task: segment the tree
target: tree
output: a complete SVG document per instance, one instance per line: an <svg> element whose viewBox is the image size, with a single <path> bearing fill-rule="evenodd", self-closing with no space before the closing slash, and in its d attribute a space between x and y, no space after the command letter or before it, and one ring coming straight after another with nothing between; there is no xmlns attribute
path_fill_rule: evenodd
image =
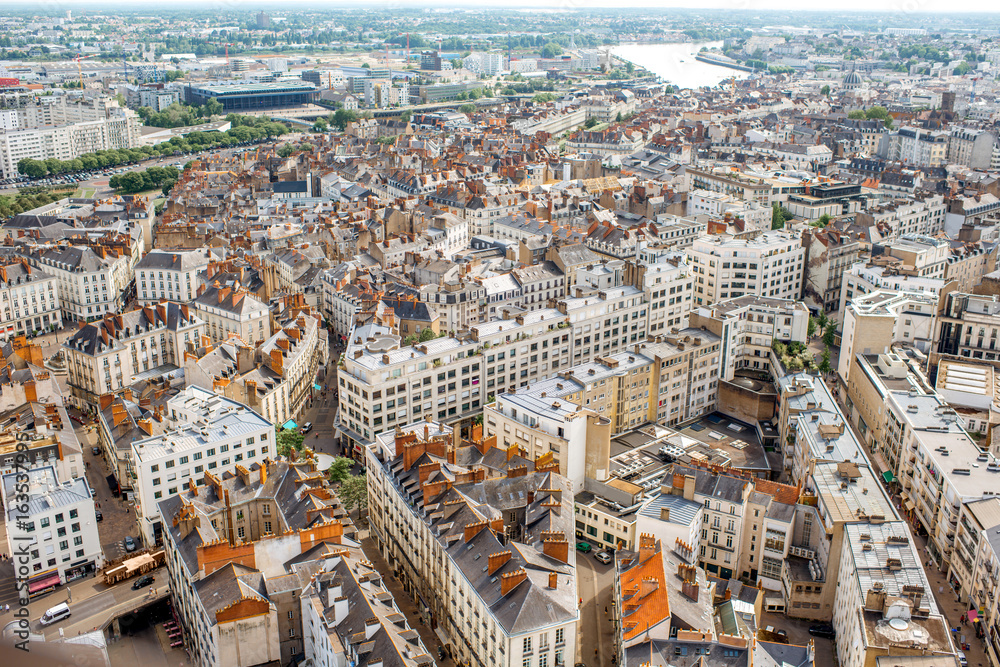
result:
<svg viewBox="0 0 1000 667"><path fill-rule="evenodd" d="M354 460L344 457L337 457L333 462L328 470L329 479L331 483L341 483L350 476L350 472L354 464Z"/></svg>
<svg viewBox="0 0 1000 667"><path fill-rule="evenodd" d="M363 474L355 476L349 476L342 482L338 492L339 497L345 510L349 512L356 506L360 510L366 509L368 504L367 483L367 477L365 472Z"/></svg>
<svg viewBox="0 0 1000 667"><path fill-rule="evenodd" d="M831 90L830 86L829 85L825 85L821 88L820 92L822 96L826 96L826 97L830 96Z"/></svg>
<svg viewBox="0 0 1000 667"><path fill-rule="evenodd" d="M407 111L403 111L400 115L400 120L404 122L408 122L411 120L412 116L412 112L408 110Z"/></svg>
<svg viewBox="0 0 1000 667"><path fill-rule="evenodd" d="M287 158L294 154L296 149L292 144L286 142L278 151L278 155L284 158Z"/></svg>
<svg viewBox="0 0 1000 667"><path fill-rule="evenodd" d="M782 210L779 204L776 201L772 206L772 218L771 229L776 230L783 229L785 225L785 219L783 215Z"/></svg>
<svg viewBox="0 0 1000 667"><path fill-rule="evenodd" d="M822 355L821 362L819 366L819 370L824 374L829 374L832 370L830 362L831 358L831 353L829 347L825 347Z"/></svg>
<svg viewBox="0 0 1000 667"><path fill-rule="evenodd" d="M418 337L419 342L426 342L432 340L438 336L429 326L421 331L419 338Z"/></svg>
<svg viewBox="0 0 1000 667"><path fill-rule="evenodd" d="M298 452L302 449L305 436L296 430L288 429L281 429L277 435L277 451L280 456L288 456L293 448Z"/></svg>
<svg viewBox="0 0 1000 667"><path fill-rule="evenodd" d="M321 118L315 121L312 127L312 131L321 133L328 131L329 127L325 119Z"/></svg>
<svg viewBox="0 0 1000 667"><path fill-rule="evenodd" d="M555 42L549 42L542 47L540 54L542 58L553 58L563 53L562 46Z"/></svg>
<svg viewBox="0 0 1000 667"><path fill-rule="evenodd" d="M823 334L823 342L827 347L831 347L835 345L836 323L834 320L829 320L826 324Z"/></svg>
<svg viewBox="0 0 1000 667"><path fill-rule="evenodd" d="M30 178L43 178L47 173L47 167L43 162L29 158L23 158L18 163L18 169L19 173Z"/></svg>
<svg viewBox="0 0 1000 667"><path fill-rule="evenodd" d="M332 124L340 130L342 131L351 123L358 119L358 114L354 111L343 109L337 109L332 116Z"/></svg>
<svg viewBox="0 0 1000 667"><path fill-rule="evenodd" d="M204 105L204 116L209 117L216 115L220 115L223 111L223 105L215 97L211 97Z"/></svg>
<svg viewBox="0 0 1000 667"><path fill-rule="evenodd" d="M851 119L862 120L866 119L865 111L861 110L854 110L848 113L848 118Z"/></svg>
<svg viewBox="0 0 1000 667"><path fill-rule="evenodd" d="M591 117L586 120L584 124L584 129L590 129L599 124L599 120L595 117Z"/></svg>
<svg viewBox="0 0 1000 667"><path fill-rule="evenodd" d="M470 114L476 112L476 105L469 103L459 106L459 112L465 114Z"/></svg>
<svg viewBox="0 0 1000 667"><path fill-rule="evenodd" d="M807 334L810 338L815 335L818 329L818 325L817 320L810 315L808 319L807 328Z"/></svg>

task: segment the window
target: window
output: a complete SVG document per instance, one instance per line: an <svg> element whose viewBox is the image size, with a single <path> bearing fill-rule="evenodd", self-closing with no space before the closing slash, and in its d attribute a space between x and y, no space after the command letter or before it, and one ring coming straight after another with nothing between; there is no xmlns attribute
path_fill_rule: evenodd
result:
<svg viewBox="0 0 1000 667"><path fill-rule="evenodd" d="M181 456L179 462L181 465L186 464L190 461L188 456Z"/></svg>
<svg viewBox="0 0 1000 667"><path fill-rule="evenodd" d="M555 631L555 643L557 646L564 643L564 628L560 628Z"/></svg>
<svg viewBox="0 0 1000 667"><path fill-rule="evenodd" d="M241 540L245 538L245 529L243 526L239 526L237 532L238 536Z"/></svg>
<svg viewBox="0 0 1000 667"><path fill-rule="evenodd" d="M272 533L271 525L272 525L270 521L264 521L264 532L268 534Z"/></svg>
<svg viewBox="0 0 1000 667"><path fill-rule="evenodd" d="M64 537L66 534L66 528L64 527L59 527L57 531L57 536L60 537Z"/></svg>
<svg viewBox="0 0 1000 667"><path fill-rule="evenodd" d="M170 460L166 462L165 465L166 468L170 468L174 467L176 461Z"/></svg>
<svg viewBox="0 0 1000 667"><path fill-rule="evenodd" d="M74 509L71 509L69 513L69 518L74 519L78 517L78 510Z"/></svg>
<svg viewBox="0 0 1000 667"><path fill-rule="evenodd" d="M78 523L72 523L71 528L72 532L79 532L80 530L80 524Z"/></svg>
<svg viewBox="0 0 1000 667"><path fill-rule="evenodd" d="M532 642L531 637L525 637L523 640L523 646L522 653L531 653L532 649Z"/></svg>
<svg viewBox="0 0 1000 667"><path fill-rule="evenodd" d="M78 536L74 537L74 546L82 546L82 538L81 536Z"/></svg>
<svg viewBox="0 0 1000 667"><path fill-rule="evenodd" d="M40 521L40 525L42 528L46 528L50 526L50 521L48 517L43 517Z"/></svg>

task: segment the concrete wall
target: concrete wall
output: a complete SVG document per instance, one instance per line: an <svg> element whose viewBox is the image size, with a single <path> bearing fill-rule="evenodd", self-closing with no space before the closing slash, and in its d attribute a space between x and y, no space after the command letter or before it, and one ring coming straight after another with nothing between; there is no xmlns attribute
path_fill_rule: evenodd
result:
<svg viewBox="0 0 1000 667"><path fill-rule="evenodd" d="M728 416L749 424L755 424L759 421L769 421L777 412L777 394L773 388L760 392L728 381L720 380L719 385L719 397L718 401L719 411Z"/></svg>

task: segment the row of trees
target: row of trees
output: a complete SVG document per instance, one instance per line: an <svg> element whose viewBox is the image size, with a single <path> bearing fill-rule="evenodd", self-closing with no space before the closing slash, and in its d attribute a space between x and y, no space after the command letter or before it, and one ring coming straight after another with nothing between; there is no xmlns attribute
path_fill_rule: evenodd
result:
<svg viewBox="0 0 1000 667"><path fill-rule="evenodd" d="M893 118L885 107L876 105L866 110L855 110L848 113L848 118L862 120L882 120L886 128L892 128L893 122Z"/></svg>
<svg viewBox="0 0 1000 667"><path fill-rule="evenodd" d="M15 195L0 195L0 219L8 219L19 214L51 203L63 197L65 193L57 193L41 188L26 188L21 190Z"/></svg>
<svg viewBox="0 0 1000 667"><path fill-rule="evenodd" d="M159 188L166 194L178 179L180 172L177 168L172 166L164 167L157 167L153 166L143 171L133 171L113 176L109 180L109 186L125 194L131 194Z"/></svg>
<svg viewBox="0 0 1000 667"><path fill-rule="evenodd" d="M187 153L222 147L227 147L242 143L270 139L288 133L289 129L285 124L271 121L267 119L231 114L225 118L234 126L225 132L192 132L182 137L174 137L163 143L131 149L109 150L86 154L74 159L62 161L52 158L41 161L26 157L18 162L18 173L33 178L42 178L47 176L120 166L181 153Z"/></svg>
<svg viewBox="0 0 1000 667"><path fill-rule="evenodd" d="M159 112L155 112L151 107L140 107L137 111L138 115L142 118L145 125L154 127L167 128L183 127L209 121L213 116L220 115L223 111L223 106L214 96L201 106L192 106L175 102Z"/></svg>

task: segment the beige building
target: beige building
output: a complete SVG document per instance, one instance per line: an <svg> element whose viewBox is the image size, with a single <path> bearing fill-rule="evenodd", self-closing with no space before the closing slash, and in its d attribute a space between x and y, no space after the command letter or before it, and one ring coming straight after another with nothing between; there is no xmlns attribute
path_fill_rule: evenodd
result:
<svg viewBox="0 0 1000 667"><path fill-rule="evenodd" d="M251 345L267 340L271 335L269 312L267 306L247 291L236 281L231 284L221 285L217 281L212 285L208 286L191 302L191 306L205 324L205 332L215 344L224 342L234 333L244 342Z"/></svg>
<svg viewBox="0 0 1000 667"><path fill-rule="evenodd" d="M785 231L750 232L739 236L721 235L701 237L687 250L694 274L694 304L707 305L731 298L749 295L799 299L802 292L805 249L798 235Z"/></svg>

